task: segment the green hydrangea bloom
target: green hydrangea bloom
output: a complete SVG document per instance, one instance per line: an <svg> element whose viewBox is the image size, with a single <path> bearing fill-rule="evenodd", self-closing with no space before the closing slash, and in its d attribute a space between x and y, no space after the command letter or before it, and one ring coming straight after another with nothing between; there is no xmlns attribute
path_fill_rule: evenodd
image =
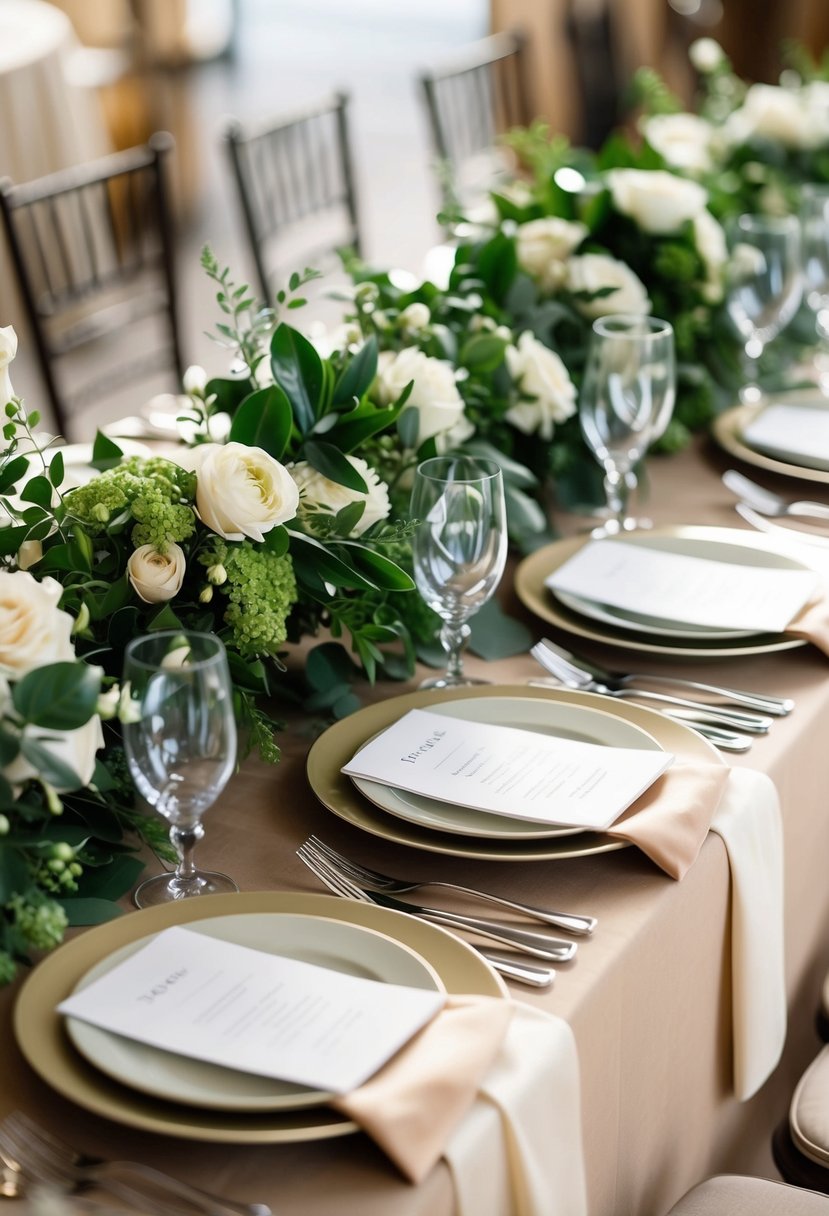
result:
<svg viewBox="0 0 829 1216"><path fill-rule="evenodd" d="M217 538L209 548L200 554L198 560L207 569L221 564L227 575L226 581L213 589L215 594L224 596L229 600L222 620L231 628L234 645L242 655L252 657L276 653L287 639L287 619L297 598L297 586L290 555L278 556L248 541L232 544Z"/></svg>
<svg viewBox="0 0 829 1216"><path fill-rule="evenodd" d="M137 523L131 534L134 546L151 544L162 552L169 542L182 542L191 536L195 528L195 516L192 505L195 499L196 475L160 457L143 458L132 457L121 462L118 466L99 475L86 485L70 491L65 498L66 508L94 535L103 533L110 518L128 508Z"/></svg>
<svg viewBox="0 0 829 1216"><path fill-rule="evenodd" d="M14 960L10 954L4 950L0 950L0 987L9 983L15 978L17 968Z"/></svg>
<svg viewBox="0 0 829 1216"><path fill-rule="evenodd" d="M30 948L38 950L50 950L62 941L68 922L67 916L62 906L54 901L47 899L36 905L26 903L18 896L12 899L8 905L14 912L15 924Z"/></svg>

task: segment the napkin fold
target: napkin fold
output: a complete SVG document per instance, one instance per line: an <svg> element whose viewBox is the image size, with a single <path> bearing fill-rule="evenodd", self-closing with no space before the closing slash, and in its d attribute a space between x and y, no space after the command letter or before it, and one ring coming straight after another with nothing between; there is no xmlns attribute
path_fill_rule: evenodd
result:
<svg viewBox="0 0 829 1216"><path fill-rule="evenodd" d="M332 1105L357 1123L376 1142L410 1181L417 1183L434 1167L452 1133L475 1101L480 1083L494 1062L504 1044L514 1007L507 1001L485 996L450 996L444 1009L396 1054L380 1071L354 1092L337 1098Z"/></svg>
<svg viewBox="0 0 829 1216"><path fill-rule="evenodd" d="M806 605L792 620L786 628L785 634L804 639L813 644L825 654L829 655L829 590L824 588L823 594Z"/></svg>
<svg viewBox="0 0 829 1216"><path fill-rule="evenodd" d="M734 768L710 827L724 840L731 872L733 1065L735 1094L739 1100L747 1100L757 1092L779 1062L785 1040L787 1015L784 961L783 833L778 794L769 776L754 770Z"/></svg>
<svg viewBox="0 0 829 1216"><path fill-rule="evenodd" d="M630 841L673 878L681 879L696 859L728 782L730 769L724 765L706 764L677 760L607 831L606 835Z"/></svg>

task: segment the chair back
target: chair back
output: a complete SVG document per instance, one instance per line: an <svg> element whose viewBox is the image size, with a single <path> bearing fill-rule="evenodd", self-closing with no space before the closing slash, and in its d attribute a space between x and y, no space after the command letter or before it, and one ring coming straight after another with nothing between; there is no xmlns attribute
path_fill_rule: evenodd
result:
<svg viewBox="0 0 829 1216"><path fill-rule="evenodd" d="M224 132L245 227L263 301L271 303L279 277L287 270L304 269L296 261L288 268L282 254L290 237L292 251L303 248L304 265L314 265L340 248L352 248L359 254L362 249L348 123L349 96L339 92L314 106L248 127L232 119Z"/></svg>
<svg viewBox="0 0 829 1216"><path fill-rule="evenodd" d="M174 145L171 136L159 132L143 147L133 148L17 186L7 179L0 182L0 211L47 392L59 428L66 435L79 407L115 393L131 382L145 380L169 370L179 385L184 369L178 324L173 235L162 162Z"/></svg>
<svg viewBox="0 0 829 1216"><path fill-rule="evenodd" d="M527 87L525 52L526 38L520 31L493 34L477 42L436 68L422 73L419 78L425 103L433 147L438 160L444 190L451 196L462 198L468 186L476 185L474 169L470 172L470 166L484 154L490 156L489 172L498 167L494 157L498 135L516 126L527 126L533 117Z"/></svg>

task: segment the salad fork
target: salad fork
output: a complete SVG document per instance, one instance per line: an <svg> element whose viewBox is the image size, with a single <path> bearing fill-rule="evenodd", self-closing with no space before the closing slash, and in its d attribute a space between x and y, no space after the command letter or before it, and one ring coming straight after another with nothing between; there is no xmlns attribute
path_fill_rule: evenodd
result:
<svg viewBox="0 0 829 1216"><path fill-rule="evenodd" d="M740 500L759 514L774 517L800 516L829 521L829 505L809 500L801 500L790 502L752 481L744 475L735 470L727 470L722 477L723 482Z"/></svg>
<svg viewBox="0 0 829 1216"><path fill-rule="evenodd" d="M206 1216L271 1216L271 1209L263 1204L238 1203L201 1190L143 1163L127 1161L115 1161L83 1154L51 1134L22 1112L15 1111L0 1123L0 1157L25 1177L63 1188L86 1184L99 1185L145 1212L182 1213L182 1201ZM166 1201L166 1206L154 1202L143 1184Z"/></svg>
<svg viewBox="0 0 829 1216"><path fill-rule="evenodd" d="M574 654L560 645L544 638L536 646L558 656L573 666L581 669L594 678L609 684L616 684L622 687L640 683L651 683L706 692L738 705L744 706L772 716L786 716L794 707L794 700L726 687L680 677L641 673L628 673L609 670L594 662ZM543 660L533 647L531 653L544 665Z"/></svg>
<svg viewBox="0 0 829 1216"><path fill-rule="evenodd" d="M442 887L504 906L527 916L577 935L590 935L598 923L596 918L550 911L455 883L436 880L409 881L397 879L359 864L339 853L313 834L305 843L319 853L335 868L359 885L393 895L404 894L426 886Z"/></svg>

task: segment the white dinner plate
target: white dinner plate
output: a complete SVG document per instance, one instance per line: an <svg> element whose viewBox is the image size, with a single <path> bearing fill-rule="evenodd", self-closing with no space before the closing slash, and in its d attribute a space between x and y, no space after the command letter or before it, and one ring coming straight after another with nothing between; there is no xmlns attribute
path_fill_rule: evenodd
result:
<svg viewBox="0 0 829 1216"><path fill-rule="evenodd" d="M569 592L553 589L552 593L565 607L593 620L638 633L647 632L656 636L672 637L693 640L725 640L750 638L758 636L754 631L736 630L720 630L687 624L680 626L671 624L662 618L649 616L591 600Z"/></svg>
<svg viewBox="0 0 829 1216"><path fill-rule="evenodd" d="M73 1045L89 1063L126 1086L167 1100L208 1109L249 1112L286 1110L321 1105L333 1095L303 1086L238 1071L171 1053L107 1031L74 1018L66 1018L66 1028ZM445 990L434 969L411 948L371 928L313 916L253 914L244 916L225 916L202 920L188 926L189 930L268 953L301 960L358 977L420 989ZM151 941L153 934L115 950L83 975L74 990L81 990Z"/></svg>
<svg viewBox="0 0 829 1216"><path fill-rule="evenodd" d="M475 722L518 728L604 746L650 750L661 750L653 736L639 726L595 708L562 704L525 697L491 697L484 700L474 699L474 694L469 699L431 706L431 712ZM362 778L352 777L353 784L370 801L390 814L424 828L468 836L506 840L526 840L575 835L584 832L581 828L553 826L454 805Z"/></svg>

